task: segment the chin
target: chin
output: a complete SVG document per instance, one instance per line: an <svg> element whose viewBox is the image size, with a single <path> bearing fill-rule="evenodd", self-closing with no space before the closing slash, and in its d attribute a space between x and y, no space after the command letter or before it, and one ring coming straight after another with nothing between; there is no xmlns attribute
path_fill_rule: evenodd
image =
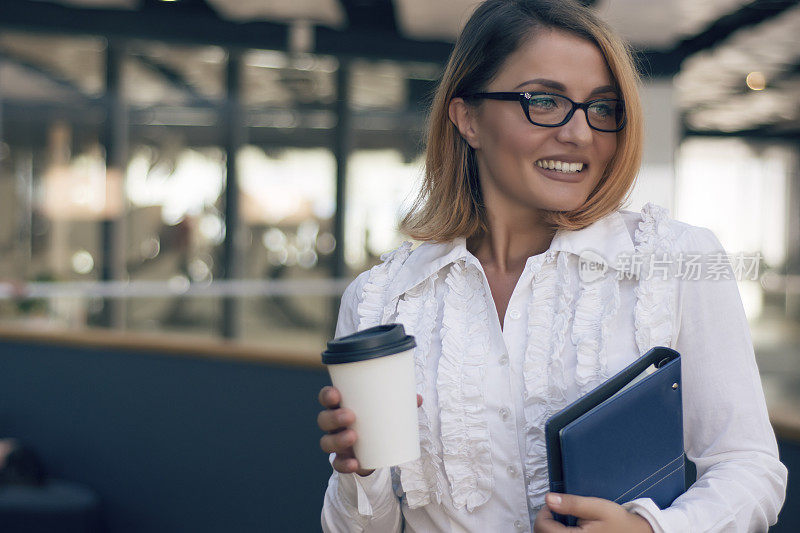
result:
<svg viewBox="0 0 800 533"><path fill-rule="evenodd" d="M543 183L538 181L536 185L527 191L529 197L535 204L537 209L552 211L573 211L582 207L585 203L594 187L596 181L591 178L580 183L572 183L568 184L549 181Z"/></svg>
<svg viewBox="0 0 800 533"><path fill-rule="evenodd" d="M540 203L539 208L548 211L571 211L579 209L585 203L588 196L581 196L576 198L550 199Z"/></svg>

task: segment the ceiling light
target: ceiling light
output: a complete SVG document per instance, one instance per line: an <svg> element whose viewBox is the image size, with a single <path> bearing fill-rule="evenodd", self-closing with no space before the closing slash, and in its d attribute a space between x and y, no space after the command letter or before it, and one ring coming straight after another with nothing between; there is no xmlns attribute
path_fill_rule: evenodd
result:
<svg viewBox="0 0 800 533"><path fill-rule="evenodd" d="M766 81L762 72L755 71L748 74L746 78L746 84L751 90L758 91L765 89L766 85Z"/></svg>

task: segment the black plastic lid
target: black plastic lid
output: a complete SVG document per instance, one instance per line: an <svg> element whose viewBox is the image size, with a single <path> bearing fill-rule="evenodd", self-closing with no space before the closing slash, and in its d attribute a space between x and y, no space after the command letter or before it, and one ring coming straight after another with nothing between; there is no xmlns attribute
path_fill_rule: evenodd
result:
<svg viewBox="0 0 800 533"><path fill-rule="evenodd" d="M327 364L336 364L356 362L394 354L416 347L414 336L406 335L402 324L387 324L373 327L342 337L327 342L327 350L322 353L322 363Z"/></svg>

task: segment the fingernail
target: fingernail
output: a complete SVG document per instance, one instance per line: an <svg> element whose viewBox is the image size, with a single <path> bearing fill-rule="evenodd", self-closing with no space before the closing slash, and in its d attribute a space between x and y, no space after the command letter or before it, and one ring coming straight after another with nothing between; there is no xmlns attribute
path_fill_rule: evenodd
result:
<svg viewBox="0 0 800 533"><path fill-rule="evenodd" d="M551 493L547 495L547 499L549 504L556 505L560 504L562 500L560 496L559 496L555 494Z"/></svg>

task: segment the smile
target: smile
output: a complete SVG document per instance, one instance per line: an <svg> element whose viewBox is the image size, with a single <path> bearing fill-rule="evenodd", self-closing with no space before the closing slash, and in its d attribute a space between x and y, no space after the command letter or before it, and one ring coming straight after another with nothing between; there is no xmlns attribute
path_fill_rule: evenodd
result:
<svg viewBox="0 0 800 533"><path fill-rule="evenodd" d="M554 170L566 173L572 173L581 172L586 165L583 163L573 163L554 160L538 160L534 164L544 169Z"/></svg>

